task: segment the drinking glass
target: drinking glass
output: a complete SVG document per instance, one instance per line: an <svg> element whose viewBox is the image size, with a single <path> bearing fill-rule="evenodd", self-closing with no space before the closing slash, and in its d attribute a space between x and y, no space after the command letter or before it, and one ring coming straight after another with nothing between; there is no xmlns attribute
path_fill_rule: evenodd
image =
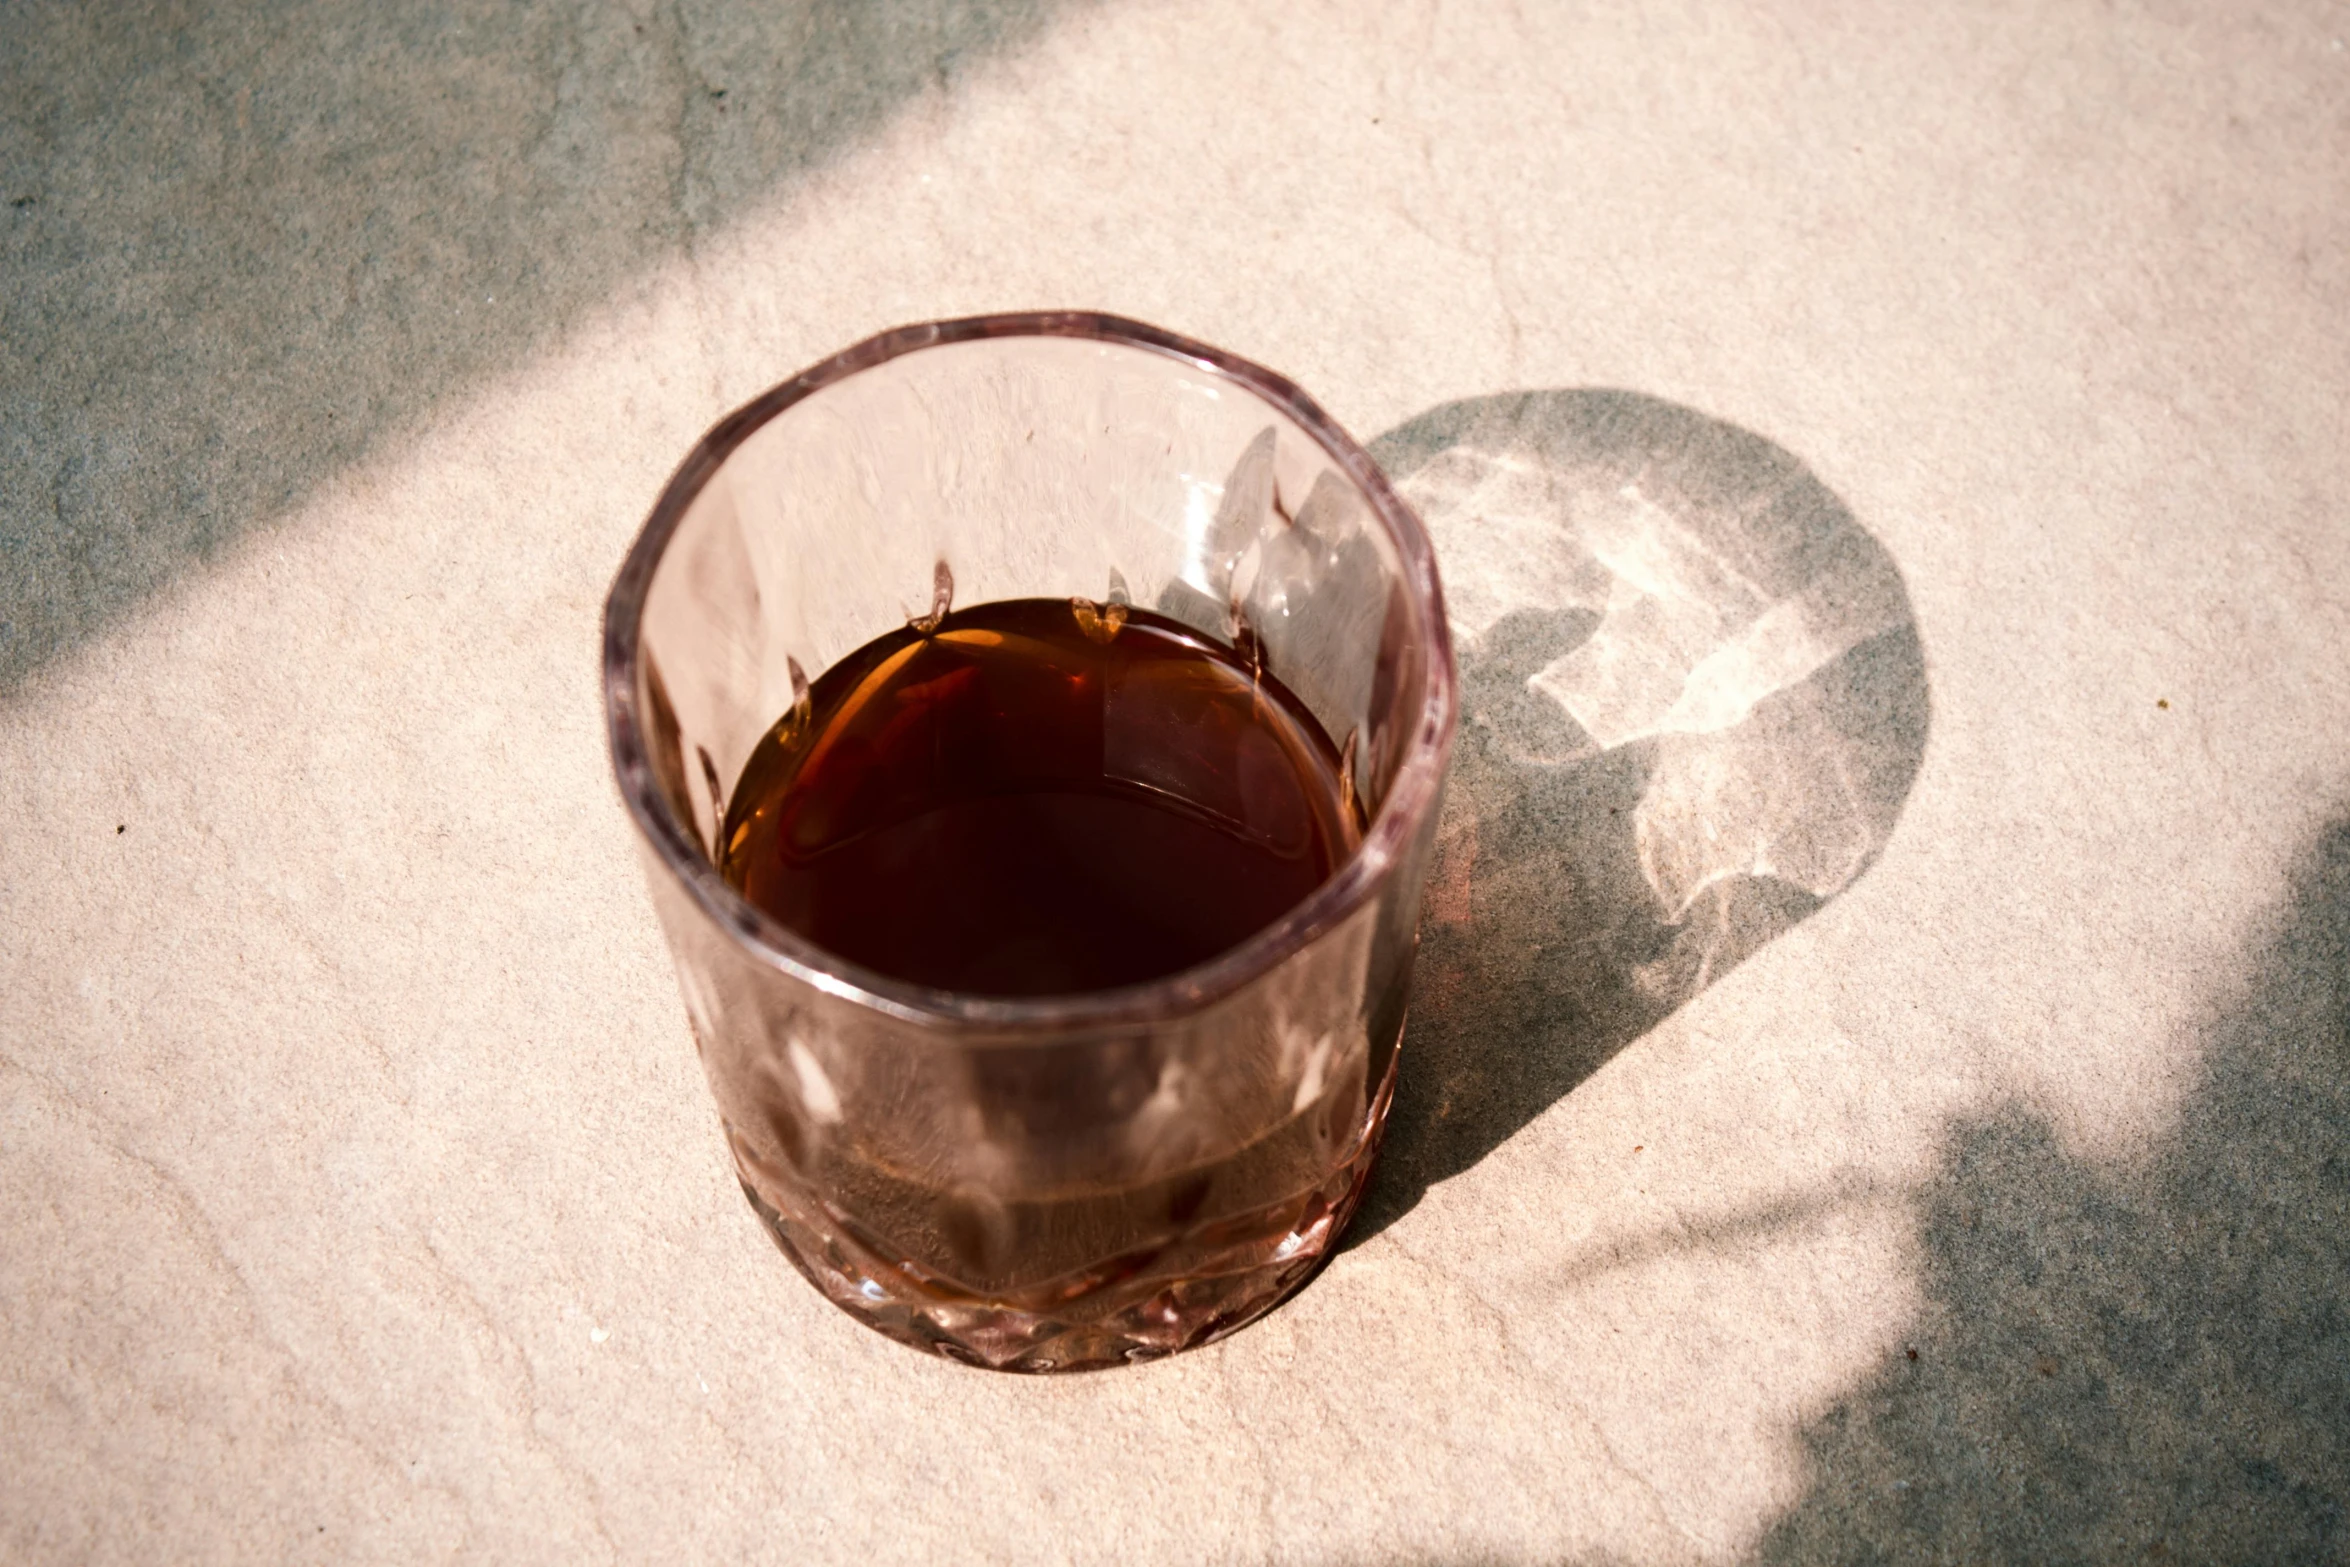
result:
<svg viewBox="0 0 2350 1567"><path fill-rule="evenodd" d="M1455 673L1435 563L1422 528L1366 454L1294 385L1240 358L1141 324L1091 313L996 316L911 326L875 336L774 388L720 422L685 459L620 569L606 606L604 665L609 744L742 1189L786 1256L834 1303L883 1334L971 1364L1037 1373L1143 1360L1215 1339L1270 1309L1325 1257L1362 1193L1390 1101L1414 953L1419 896L1455 723ZM1302 904L1217 957L1154 981L1112 990L1012 999L930 989L878 974L820 948L743 900L715 866L729 790L757 743L801 702L814 675L875 637L947 606L1043 596L1154 608L1237 650L1289 688L1336 743L1365 825L1360 845Z"/></svg>

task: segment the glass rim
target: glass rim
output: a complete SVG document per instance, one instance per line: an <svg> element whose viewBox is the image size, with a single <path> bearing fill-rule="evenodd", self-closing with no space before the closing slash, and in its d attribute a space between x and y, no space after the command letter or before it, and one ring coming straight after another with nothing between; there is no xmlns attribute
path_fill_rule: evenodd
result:
<svg viewBox="0 0 2350 1567"><path fill-rule="evenodd" d="M1370 900L1436 804L1454 737L1457 671L1433 551L1422 524L1365 450L1295 383L1240 356L1131 319L1088 310L994 314L905 325L875 334L775 385L717 421L676 468L619 568L604 607L602 655L608 740L617 782L632 819L660 861L706 915L763 962L823 991L910 1022L1007 1032L1084 1031L1153 1021L1206 1007L1249 984L1352 915ZM643 613L653 576L690 504L735 450L766 423L825 387L906 354L970 341L1007 337L1063 338L1123 345L1175 360L1250 390L1307 434L1354 484L1398 551L1416 632L1427 650L1425 691L1416 724L1385 798L1353 853L1285 915L1210 959L1157 979L1112 989L1012 998L917 985L865 968L803 937L743 898L725 879L662 795L651 767L639 711L638 673Z"/></svg>

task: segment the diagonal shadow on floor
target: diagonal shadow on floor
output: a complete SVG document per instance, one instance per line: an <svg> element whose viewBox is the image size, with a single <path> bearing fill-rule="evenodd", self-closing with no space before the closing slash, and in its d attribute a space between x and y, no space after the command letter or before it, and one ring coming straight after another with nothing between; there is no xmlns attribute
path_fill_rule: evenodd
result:
<svg viewBox="0 0 2350 1567"><path fill-rule="evenodd" d="M1677 1007L1853 882L1886 843L1923 757L1929 718L1925 665L1899 572L1885 550L1796 458L1761 437L1678 405L1627 392L1589 389L1508 394L1443 405L1382 436L1371 449L1430 526L1460 650L1464 718L1424 912L1414 998L1383 1160L1348 1244L1373 1236L1439 1181L1472 1166Z"/></svg>
<svg viewBox="0 0 2350 1567"><path fill-rule="evenodd" d="M418 423L448 394L527 356L650 264L872 134L907 99L949 89L979 59L1020 47L1077 0L804 0L752 6L693 0L669 4L283 0L255 5L135 7L18 0L0 8L0 693L247 529L281 515L322 479Z"/></svg>
<svg viewBox="0 0 2350 1567"><path fill-rule="evenodd" d="M2043 1118L2015 1108L1956 1127L1945 1166L1918 1196L1925 1306L1907 1343L1846 1399L1803 1428L1811 1488L1762 1540L1763 1561L2322 1562L2350 1561L2350 819L2336 818L2301 860L2284 912L2252 955L2245 981L2205 1028L2201 1077L2160 1155L2139 1171L2105 1171L2066 1154Z"/></svg>

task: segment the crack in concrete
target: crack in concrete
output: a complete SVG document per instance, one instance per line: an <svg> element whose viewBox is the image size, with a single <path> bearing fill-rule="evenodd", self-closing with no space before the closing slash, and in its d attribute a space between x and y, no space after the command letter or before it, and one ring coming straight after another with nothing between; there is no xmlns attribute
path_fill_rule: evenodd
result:
<svg viewBox="0 0 2350 1567"><path fill-rule="evenodd" d="M1218 1386L1229 1418L1256 1455L1254 1469L1259 1483L1258 1520L1261 1553L1268 1559L1272 1556L1277 1538L1274 1498L1275 1478L1269 1450L1241 1412L1241 1402L1233 1385L1233 1361L1228 1353L1217 1367Z"/></svg>
<svg viewBox="0 0 2350 1567"><path fill-rule="evenodd" d="M1719 1548L1674 1517L1656 1483L1618 1453L1603 1424L1581 1401L1561 1394L1563 1405L1576 1418L1609 1467L1631 1481L1646 1498L1657 1522L1705 1554L1721 1556ZM1514 1351L1519 1342L1511 1317L1468 1280L1446 1272L1415 1251L1392 1228L1380 1237L1391 1242L1403 1261L1432 1278L1455 1287L1488 1318L1493 1338Z"/></svg>
<svg viewBox="0 0 2350 1567"><path fill-rule="evenodd" d="M1914 1190L1903 1184L1864 1175L1841 1175L1813 1191L1791 1194L1693 1223L1679 1221L1647 1234L1607 1240L1584 1259L1573 1260L1547 1277L1547 1283L1571 1285L1683 1251L1701 1248L1721 1249L1745 1239L1758 1238L1810 1224L1857 1206L1906 1204L1914 1199Z"/></svg>
<svg viewBox="0 0 2350 1567"><path fill-rule="evenodd" d="M676 249L684 270L684 280L694 326L695 345L714 403L724 403L724 393L717 355L713 352L708 293L703 281L701 227L693 210L695 150L693 114L710 85L699 77L692 64L685 0L670 0L669 55L677 107L675 123L676 171L672 180L671 205L677 217Z"/></svg>
<svg viewBox="0 0 2350 1567"><path fill-rule="evenodd" d="M608 1526L603 1489L585 1463L563 1450L539 1425L539 1388L535 1365L525 1347L501 1327L485 1301L440 1251L428 1232L419 1231L416 1238L431 1267L457 1302L489 1338L515 1361L521 1422L529 1444L560 1472L576 1480L588 1503L590 1517L613 1562L622 1556Z"/></svg>
<svg viewBox="0 0 2350 1567"><path fill-rule="evenodd" d="M62 1084L11 1056L0 1052L0 1068L14 1072L62 1113L62 1118L82 1128L92 1145L145 1177L178 1222L179 1232L194 1242L201 1260L225 1280L227 1301L249 1340L275 1359L278 1385L297 1403L311 1408L354 1450L374 1460L385 1476L405 1487L435 1492L448 1498L465 1524L460 1544L471 1539L473 1531L467 1500L452 1487L425 1479L359 1432L346 1409L322 1390L311 1385L298 1370L302 1358L269 1328L262 1299L233 1257L208 1214L181 1178L156 1160L129 1148L111 1122L85 1105Z"/></svg>

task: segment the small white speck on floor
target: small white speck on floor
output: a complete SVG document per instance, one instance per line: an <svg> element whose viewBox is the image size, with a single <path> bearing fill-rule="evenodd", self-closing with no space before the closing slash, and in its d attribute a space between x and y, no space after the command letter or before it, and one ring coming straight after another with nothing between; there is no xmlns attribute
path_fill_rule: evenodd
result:
<svg viewBox="0 0 2350 1567"><path fill-rule="evenodd" d="M697 1375L697 1382L702 1393L707 1394L711 1391L705 1379Z"/></svg>
<svg viewBox="0 0 2350 1567"><path fill-rule="evenodd" d="M591 1328L590 1335L591 1343L600 1344L606 1341L610 1336L610 1330L599 1326Z"/></svg>

